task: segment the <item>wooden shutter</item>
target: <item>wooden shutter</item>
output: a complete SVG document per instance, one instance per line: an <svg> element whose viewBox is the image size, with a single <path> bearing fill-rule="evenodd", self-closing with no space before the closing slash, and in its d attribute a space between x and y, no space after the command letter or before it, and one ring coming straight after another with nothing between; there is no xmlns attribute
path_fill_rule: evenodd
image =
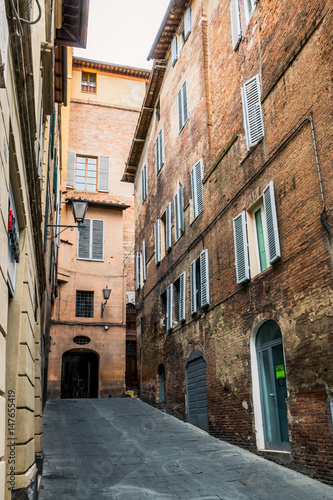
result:
<svg viewBox="0 0 333 500"><path fill-rule="evenodd" d="M249 271L248 243L247 239L246 220L246 215L244 210L243 212L233 219L234 240L235 250L235 261L237 282L238 284L248 280L250 278Z"/></svg>
<svg viewBox="0 0 333 500"><path fill-rule="evenodd" d="M192 315L196 313L197 311L197 295L196 274L196 262L195 260L191 262L190 275L190 281L191 301L191 313Z"/></svg>
<svg viewBox="0 0 333 500"><path fill-rule="evenodd" d="M182 88L178 93L178 109L179 127L179 132L180 132L183 126L183 121L182 104Z"/></svg>
<svg viewBox="0 0 333 500"><path fill-rule="evenodd" d="M232 36L233 50L236 50L241 40L242 35L241 30L240 19L239 0L231 0L230 6L231 22Z"/></svg>
<svg viewBox="0 0 333 500"><path fill-rule="evenodd" d="M99 158L98 175L98 191L107 192L109 192L110 188L110 158L106 156L100 156Z"/></svg>
<svg viewBox="0 0 333 500"><path fill-rule="evenodd" d="M191 8L189 7L185 13L184 20L184 28L185 42L191 32Z"/></svg>
<svg viewBox="0 0 333 500"><path fill-rule="evenodd" d="M193 203L193 218L195 219L203 210L203 198L202 169L202 159L196 163L191 172L192 191Z"/></svg>
<svg viewBox="0 0 333 500"><path fill-rule="evenodd" d="M201 252L200 257L200 279L201 283L200 292L200 302L201 308L209 304L209 273L208 254L208 250L206 249Z"/></svg>
<svg viewBox="0 0 333 500"><path fill-rule="evenodd" d="M171 48L172 66L174 66L176 62L178 57L177 48L177 36L174 36L172 41Z"/></svg>
<svg viewBox="0 0 333 500"><path fill-rule="evenodd" d="M188 119L188 115L187 96L187 82L185 81L182 87L182 99L183 121L183 127Z"/></svg>
<svg viewBox="0 0 333 500"><path fill-rule="evenodd" d="M246 82L242 88L242 97L244 120L247 145L248 151L253 146L257 144L264 135L264 128L261 103L261 92L259 75L257 75Z"/></svg>
<svg viewBox="0 0 333 500"><path fill-rule="evenodd" d="M60 213L61 205L61 200L60 200L57 206L56 218L56 222L57 226L61 226L61 217ZM61 232L62 228L58 227L56 229L56 244L59 249L60 246Z"/></svg>
<svg viewBox="0 0 333 500"><path fill-rule="evenodd" d="M171 330L173 326L173 284L170 284L167 288L167 331Z"/></svg>
<svg viewBox="0 0 333 500"><path fill-rule="evenodd" d="M166 251L170 250L172 246L172 205L170 201L166 207Z"/></svg>
<svg viewBox="0 0 333 500"><path fill-rule="evenodd" d="M159 140L159 135L156 140L156 176L159 173L160 169L160 157Z"/></svg>
<svg viewBox="0 0 333 500"><path fill-rule="evenodd" d="M67 168L67 172L66 187L74 189L75 185L75 159L76 155L72 152L68 152Z"/></svg>
<svg viewBox="0 0 333 500"><path fill-rule="evenodd" d="M146 280L146 256L145 245L145 241L143 241L142 244L142 279L144 283Z"/></svg>
<svg viewBox="0 0 333 500"><path fill-rule="evenodd" d="M269 260L270 264L276 261L281 255L278 230L277 218L275 201L273 181L272 180L264 190L263 195L264 209L266 221L267 239L268 243L269 255Z"/></svg>
<svg viewBox="0 0 333 500"><path fill-rule="evenodd" d="M92 260L96 260L100 261L104 260L104 220L92 220L92 243L91 256Z"/></svg>
<svg viewBox="0 0 333 500"><path fill-rule="evenodd" d="M135 284L136 290L139 290L140 288L140 253L138 252L136 252L135 267Z"/></svg>
<svg viewBox="0 0 333 500"><path fill-rule="evenodd" d="M155 264L157 265L161 260L161 224L160 219L158 219L155 224Z"/></svg>
<svg viewBox="0 0 333 500"><path fill-rule="evenodd" d="M180 280L179 289L179 322L182 322L186 320L186 272L184 272L180 275L179 282Z"/></svg>
<svg viewBox="0 0 333 500"><path fill-rule="evenodd" d="M90 228L91 220L89 219L85 219L83 224L80 227L78 231L78 258L81 259L89 259L90 257Z"/></svg>

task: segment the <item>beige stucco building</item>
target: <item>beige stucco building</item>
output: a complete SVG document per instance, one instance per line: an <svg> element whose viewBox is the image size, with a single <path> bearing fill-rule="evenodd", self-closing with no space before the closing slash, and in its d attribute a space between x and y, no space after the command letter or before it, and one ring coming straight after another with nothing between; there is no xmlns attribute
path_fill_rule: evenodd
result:
<svg viewBox="0 0 333 500"><path fill-rule="evenodd" d="M88 201L88 207L83 227L72 231L65 229L60 236L59 260L55 301L52 314L49 377L48 387L50 396L68 398L119 396L125 392L126 350L126 305L134 303L134 223L133 186L121 182L122 173L138 118L150 71L82 59L74 57L68 72L68 107L62 109L62 169L61 176L62 196L61 221L64 225L73 223L72 201L81 198ZM104 305L103 290L107 288L112 290L109 300Z"/></svg>

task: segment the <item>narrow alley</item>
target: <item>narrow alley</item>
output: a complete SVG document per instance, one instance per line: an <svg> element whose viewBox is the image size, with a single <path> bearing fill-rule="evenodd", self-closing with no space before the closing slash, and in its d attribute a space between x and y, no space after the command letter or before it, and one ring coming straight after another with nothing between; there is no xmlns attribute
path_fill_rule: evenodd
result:
<svg viewBox="0 0 333 500"><path fill-rule="evenodd" d="M39 500L98 500L185 499L261 500L275 498L283 500L309 499L316 500L332 498L332 488L310 478L261 458L242 449L219 440L190 424L182 422L136 399L113 398L109 399L48 400L45 413L45 462Z"/></svg>

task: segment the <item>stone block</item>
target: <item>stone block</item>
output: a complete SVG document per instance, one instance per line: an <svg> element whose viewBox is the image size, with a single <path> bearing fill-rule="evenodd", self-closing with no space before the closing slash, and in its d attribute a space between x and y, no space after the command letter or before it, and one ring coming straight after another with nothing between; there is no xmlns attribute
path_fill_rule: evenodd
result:
<svg viewBox="0 0 333 500"><path fill-rule="evenodd" d="M17 474L23 473L33 466L34 462L35 454L35 442L33 438L32 440L25 444L17 445L16 448L16 470Z"/></svg>
<svg viewBox="0 0 333 500"><path fill-rule="evenodd" d="M34 413L24 408L16 410L16 423L15 436L19 443L25 443L34 437Z"/></svg>
<svg viewBox="0 0 333 500"><path fill-rule="evenodd" d="M34 429L35 435L41 434L43 431L43 421L42 416L35 416L34 419Z"/></svg>
<svg viewBox="0 0 333 500"><path fill-rule="evenodd" d="M18 372L20 376L25 375L28 377L32 384L34 382L35 374L35 364L27 345L24 344L19 346L19 361Z"/></svg>
<svg viewBox="0 0 333 500"><path fill-rule="evenodd" d="M4 396L0 396L0 457L3 457L5 453L6 431L7 414L6 409L6 400Z"/></svg>
<svg viewBox="0 0 333 500"><path fill-rule="evenodd" d="M4 500L5 499L4 494L6 487L6 465L4 461L0 461L0 500Z"/></svg>
<svg viewBox="0 0 333 500"><path fill-rule="evenodd" d="M34 391L35 391L34 387L28 377L24 376L20 376L22 377L18 377L17 392L17 407L24 407L30 410L34 411L35 397Z"/></svg>
<svg viewBox="0 0 333 500"><path fill-rule="evenodd" d="M6 364L6 341L3 335L0 330L0 393L5 393L5 384Z"/></svg>
<svg viewBox="0 0 333 500"><path fill-rule="evenodd" d="M43 449L43 434L38 434L40 435L35 435L35 453L41 453Z"/></svg>

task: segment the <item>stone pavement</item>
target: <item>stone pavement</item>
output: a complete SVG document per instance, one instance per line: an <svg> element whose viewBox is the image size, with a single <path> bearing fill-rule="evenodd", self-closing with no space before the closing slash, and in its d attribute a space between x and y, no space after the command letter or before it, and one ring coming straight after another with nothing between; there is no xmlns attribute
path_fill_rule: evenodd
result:
<svg viewBox="0 0 333 500"><path fill-rule="evenodd" d="M247 499L266 500L310 500L333 499L333 488L210 436L196 427L165 414L136 399L113 399L49 400L44 415L44 449L46 456L39 500L135 500L148 499L171 500L175 499L208 500L243 500Z"/></svg>

